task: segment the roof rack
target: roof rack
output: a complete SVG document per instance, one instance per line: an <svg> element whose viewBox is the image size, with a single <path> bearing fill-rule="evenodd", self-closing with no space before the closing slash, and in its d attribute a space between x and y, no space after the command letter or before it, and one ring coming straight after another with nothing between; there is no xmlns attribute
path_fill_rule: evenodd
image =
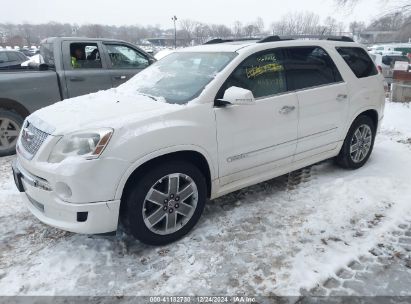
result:
<svg viewBox="0 0 411 304"><path fill-rule="evenodd" d="M208 41L203 44L205 45L212 44L216 44L229 42L244 41L251 41L253 40L258 41L262 38L247 38L225 39L217 38Z"/></svg>
<svg viewBox="0 0 411 304"><path fill-rule="evenodd" d="M347 36L343 36L321 35L294 35L284 36L272 35L264 38L250 38L228 39L224 39L218 38L210 40L204 43L205 45L212 44L217 44L229 42L242 41L250 41L255 40L259 43L274 42L291 40L302 39L311 39L326 40L333 41L350 42L354 42L354 40Z"/></svg>
<svg viewBox="0 0 411 304"><path fill-rule="evenodd" d="M336 41L349 42L353 42L355 41L351 38L346 36L340 36L320 35L294 35L284 36L272 35L274 36L269 36L262 39L257 42L257 43L261 43L277 41L282 41L300 39L312 39L325 40Z"/></svg>
<svg viewBox="0 0 411 304"><path fill-rule="evenodd" d="M268 36L256 42L259 43L272 42L284 40L279 37L281 36L275 35L271 36Z"/></svg>

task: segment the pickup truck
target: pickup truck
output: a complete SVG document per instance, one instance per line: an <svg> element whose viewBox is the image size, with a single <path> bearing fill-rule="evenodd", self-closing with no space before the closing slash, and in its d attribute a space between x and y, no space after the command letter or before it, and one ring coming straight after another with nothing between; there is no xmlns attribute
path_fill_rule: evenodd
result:
<svg viewBox="0 0 411 304"><path fill-rule="evenodd" d="M23 69L0 72L0 156L14 154L18 135L25 117L37 110L61 100L116 87L123 83L154 62L155 58L134 45L122 41L98 38L56 37L43 40L40 49L40 55L41 63L36 65L35 69Z"/></svg>

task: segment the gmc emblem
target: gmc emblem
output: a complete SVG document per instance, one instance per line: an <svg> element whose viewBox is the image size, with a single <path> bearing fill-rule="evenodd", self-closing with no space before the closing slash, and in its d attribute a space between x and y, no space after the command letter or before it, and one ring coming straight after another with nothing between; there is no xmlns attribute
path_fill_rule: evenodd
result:
<svg viewBox="0 0 411 304"><path fill-rule="evenodd" d="M26 128L25 127L22 131L22 139L23 139L27 142L31 142L33 140L34 136L35 135Z"/></svg>

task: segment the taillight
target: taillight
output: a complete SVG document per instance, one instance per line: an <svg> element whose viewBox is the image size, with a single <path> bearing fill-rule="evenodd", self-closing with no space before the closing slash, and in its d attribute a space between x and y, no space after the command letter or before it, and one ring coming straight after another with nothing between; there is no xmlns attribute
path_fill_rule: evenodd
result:
<svg viewBox="0 0 411 304"><path fill-rule="evenodd" d="M382 74L382 68L379 64L377 67L377 68L380 74Z"/></svg>

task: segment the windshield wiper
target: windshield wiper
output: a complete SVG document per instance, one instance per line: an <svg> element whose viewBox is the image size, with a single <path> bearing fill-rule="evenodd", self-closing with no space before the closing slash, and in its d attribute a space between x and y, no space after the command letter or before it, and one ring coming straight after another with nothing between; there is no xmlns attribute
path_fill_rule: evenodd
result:
<svg viewBox="0 0 411 304"><path fill-rule="evenodd" d="M138 93L138 94L143 96L148 97L155 101L158 101L157 98L151 95L146 94L142 93Z"/></svg>

